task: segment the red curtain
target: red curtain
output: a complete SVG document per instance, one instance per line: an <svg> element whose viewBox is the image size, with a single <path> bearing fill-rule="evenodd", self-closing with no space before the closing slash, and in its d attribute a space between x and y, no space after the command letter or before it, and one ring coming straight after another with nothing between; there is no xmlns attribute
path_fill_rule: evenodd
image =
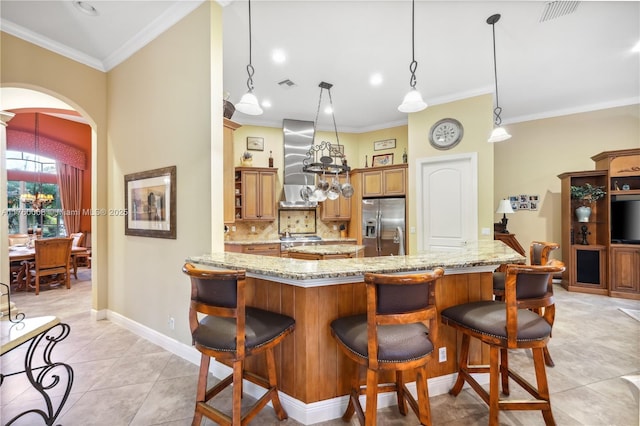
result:
<svg viewBox="0 0 640 426"><path fill-rule="evenodd" d="M61 204L67 234L80 232L80 217L82 202L82 193L83 171L68 164L57 162L56 164Z"/></svg>

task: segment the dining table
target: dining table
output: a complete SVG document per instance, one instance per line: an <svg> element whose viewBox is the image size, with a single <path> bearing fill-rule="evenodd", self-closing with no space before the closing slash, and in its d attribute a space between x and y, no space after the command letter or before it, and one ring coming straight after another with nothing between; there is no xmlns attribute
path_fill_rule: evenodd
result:
<svg viewBox="0 0 640 426"><path fill-rule="evenodd" d="M24 245L15 245L9 247L9 258L10 264L18 263L22 264L14 282L18 284L15 290L27 290L26 273L26 269L29 262L35 262L35 248ZM77 259L78 255L85 255L89 252L87 247L77 246L73 246L71 252L71 266L73 269L73 275L77 280Z"/></svg>

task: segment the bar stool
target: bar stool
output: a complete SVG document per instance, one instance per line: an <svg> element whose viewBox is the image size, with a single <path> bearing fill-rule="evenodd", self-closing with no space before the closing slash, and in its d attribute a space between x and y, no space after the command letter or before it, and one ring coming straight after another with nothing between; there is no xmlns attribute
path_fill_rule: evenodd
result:
<svg viewBox="0 0 640 426"><path fill-rule="evenodd" d="M564 271L564 263L554 260L548 264L539 266L507 265L504 302L492 300L472 302L453 306L443 310L441 316L442 322L458 330L462 335L458 376L456 381L449 393L455 396L459 394L466 381L489 406L489 425L498 425L499 410L541 410L546 425L555 424L552 414L545 367L544 350L551 334L555 305L549 301L548 282L552 274ZM532 349L537 388L509 368L508 361L508 349ZM469 349L472 336L490 346L490 366L469 365ZM502 382L502 394L509 395L509 377L535 398L531 400L499 400L499 383ZM490 382L488 394L472 375L478 373L489 373ZM542 317L532 310L546 306Z"/></svg>
<svg viewBox="0 0 640 426"><path fill-rule="evenodd" d="M367 302L367 313L339 318L331 322L331 333L346 356L357 363L359 367L366 367L366 387L361 388L359 369L353 374L348 406L342 418L347 422L356 413L361 424L369 426L376 425L377 399L378 392L396 391L399 411L404 416L407 412L406 400L421 423L427 425L431 424L426 365L437 341L437 313L435 303L435 283L444 273L443 268L436 268L433 272L407 275L365 274ZM408 370L417 370L417 403L405 385L403 373ZM395 371L395 383L379 385L379 372ZM362 394L366 394L366 414L362 408L359 399ZM424 325L428 321L429 327Z"/></svg>
<svg viewBox="0 0 640 426"><path fill-rule="evenodd" d="M219 424L238 426L247 424L271 400L277 419L282 420L287 419L287 414L279 401L274 349L285 337L292 333L295 327L295 320L288 316L252 307L245 306L245 271L217 270L198 269L193 264L187 263L183 266L183 272L189 276L191 281L191 300L189 312L189 321L194 346L201 352L201 359L194 416L192 425L200 425L203 415ZM234 372L211 388L207 390L207 379L211 357L231 364ZM264 388L267 392L243 415L241 410L243 378ZM231 416L206 403L229 385L233 385L232 398L232 412ZM265 353L267 378L245 371L244 364L246 358L261 353ZM198 314L205 314L199 321Z"/></svg>

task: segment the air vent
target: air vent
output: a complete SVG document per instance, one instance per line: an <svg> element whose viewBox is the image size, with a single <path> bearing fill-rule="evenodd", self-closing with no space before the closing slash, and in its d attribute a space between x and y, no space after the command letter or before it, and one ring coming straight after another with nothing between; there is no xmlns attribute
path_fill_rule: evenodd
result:
<svg viewBox="0 0 640 426"><path fill-rule="evenodd" d="M558 18L559 17L573 13L577 8L580 2L578 1L552 1L546 3L540 18L539 22L543 22Z"/></svg>
<svg viewBox="0 0 640 426"><path fill-rule="evenodd" d="M292 81L290 79L286 79L279 82L278 81L278 85L284 88L291 88L297 85Z"/></svg>

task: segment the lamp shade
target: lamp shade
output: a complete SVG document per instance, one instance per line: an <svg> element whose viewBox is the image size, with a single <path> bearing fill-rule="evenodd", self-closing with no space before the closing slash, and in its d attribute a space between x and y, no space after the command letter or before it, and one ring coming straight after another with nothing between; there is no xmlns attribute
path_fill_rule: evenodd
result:
<svg viewBox="0 0 640 426"><path fill-rule="evenodd" d="M492 132L488 140L488 142L492 143L501 142L507 140L511 138L511 135L502 127L495 127Z"/></svg>
<svg viewBox="0 0 640 426"><path fill-rule="evenodd" d="M263 112L262 108L259 106L258 101L256 97L252 92L253 91L249 91L243 95L239 103L235 105L236 110L242 113L249 115L261 115Z"/></svg>
<svg viewBox="0 0 640 426"><path fill-rule="evenodd" d="M497 207L496 213L503 213L501 214L510 213L514 213L514 211L512 208L510 201L506 199L504 199L500 201L498 208Z"/></svg>
<svg viewBox="0 0 640 426"><path fill-rule="evenodd" d="M408 113L417 112L423 110L427 108L427 104L423 100L421 95L419 91L414 88L406 94L402 103L398 108L399 112Z"/></svg>

